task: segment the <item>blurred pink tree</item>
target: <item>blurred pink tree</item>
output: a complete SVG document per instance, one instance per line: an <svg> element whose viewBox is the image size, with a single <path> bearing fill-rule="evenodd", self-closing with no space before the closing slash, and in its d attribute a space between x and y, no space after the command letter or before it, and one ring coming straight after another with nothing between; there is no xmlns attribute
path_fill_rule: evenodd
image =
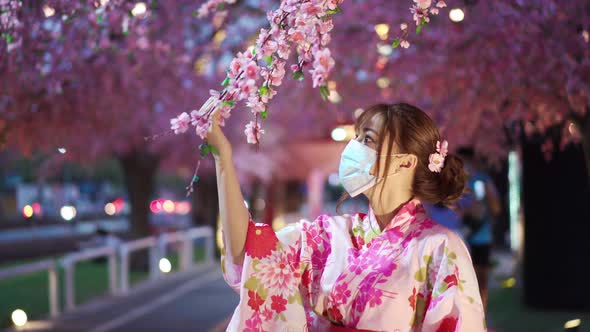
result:
<svg viewBox="0 0 590 332"><path fill-rule="evenodd" d="M312 75L304 71L305 80L285 79L267 108L262 148L303 139L325 138L334 125L352 121L352 110L380 101L406 101L417 104L429 112L441 126L451 149L463 144L474 144L481 153L497 159L503 158L510 147L506 144L522 131L530 137L541 136L551 128L562 128L561 147L570 142L581 142L590 166L589 55L590 4L582 0L561 1L547 0L448 1L449 9L464 13L463 21L452 22L433 0L407 1L364 0L336 2L329 51L335 62L331 78L317 80L329 102L325 103L312 86ZM183 166L188 178L198 157L199 140L166 136L146 143L143 138L165 132L170 126L170 118L199 107L209 96L209 88L218 89L235 54L255 44L261 28L268 28L267 12L278 8L279 2L270 0L208 1L204 7L212 16L210 21L198 17L202 3L194 1L58 0L23 2L21 6L11 6L16 0L0 0L5 17L0 45L0 129L8 145L26 152L36 149L55 151L56 147L67 147L67 157L89 162L106 155L116 155L125 170L134 211L133 223L139 234L146 232L147 202L157 166ZM235 143L243 141L244 123L252 119L252 113L243 108L225 129ZM543 146L550 152L553 139ZM278 170L268 169L269 177Z"/></svg>

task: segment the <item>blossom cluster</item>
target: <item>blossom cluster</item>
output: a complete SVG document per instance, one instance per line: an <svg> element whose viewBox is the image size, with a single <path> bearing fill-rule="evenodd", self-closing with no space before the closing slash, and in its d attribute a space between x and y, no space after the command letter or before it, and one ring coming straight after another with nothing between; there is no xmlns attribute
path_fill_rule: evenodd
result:
<svg viewBox="0 0 590 332"><path fill-rule="evenodd" d="M227 76L221 85L225 88L221 91L210 90L211 97L202 107L187 114L186 112L171 120L171 126L176 134L188 131L189 123L196 127L197 134L204 139L211 125L213 112L220 112L220 125L224 125L224 120L230 116L231 110L242 100L254 115L254 120L247 124L244 130L248 143L257 144L263 131L259 122L268 116L267 104L277 93L277 87L281 85L286 73L286 64L294 49L297 54L297 61L290 66L294 79L304 78L304 68L310 67L308 72L311 74L313 87L319 87L324 97L326 93L327 78L335 63L327 46L330 41L330 32L333 28L332 15L338 12L338 7L344 0L284 0L277 10L268 12L267 17L271 27L261 29L255 45L244 52L239 52L231 62L227 71ZM231 3L231 1L211 0L201 7L198 14L204 16L224 2Z"/></svg>
<svg viewBox="0 0 590 332"><path fill-rule="evenodd" d="M7 46L6 51L10 52L21 44L22 41L18 31L22 24L18 19L18 11L22 5L20 0L0 0L0 27L1 37L5 42Z"/></svg>

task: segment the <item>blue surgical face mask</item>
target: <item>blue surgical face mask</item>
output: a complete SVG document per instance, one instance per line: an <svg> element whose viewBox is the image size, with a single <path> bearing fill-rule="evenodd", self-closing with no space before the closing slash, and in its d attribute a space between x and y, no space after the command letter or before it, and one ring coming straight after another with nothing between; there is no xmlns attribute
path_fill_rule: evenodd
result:
<svg viewBox="0 0 590 332"><path fill-rule="evenodd" d="M339 177L344 189L348 192L351 197L357 196L375 185L383 179L370 174L370 171L377 159L377 155L376 151L362 144L356 140L351 140L342 152L339 168ZM404 154L394 155L395 156L404 156ZM397 170L395 173L390 175L398 174Z"/></svg>

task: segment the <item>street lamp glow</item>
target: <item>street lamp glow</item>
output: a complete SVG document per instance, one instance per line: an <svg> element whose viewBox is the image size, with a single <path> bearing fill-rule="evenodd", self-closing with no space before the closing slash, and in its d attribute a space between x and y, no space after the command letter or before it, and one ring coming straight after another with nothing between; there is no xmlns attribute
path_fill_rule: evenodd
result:
<svg viewBox="0 0 590 332"><path fill-rule="evenodd" d="M163 208L165 212L169 213L173 213L175 209L175 205L173 201L169 200L166 200L162 205Z"/></svg>
<svg viewBox="0 0 590 332"><path fill-rule="evenodd" d="M342 101L342 98L336 90L330 90L330 92L327 98L331 103L338 103Z"/></svg>
<svg viewBox="0 0 590 332"><path fill-rule="evenodd" d="M65 154L67 152L66 148L62 147L60 147L59 149L58 147L58 152L62 154Z"/></svg>
<svg viewBox="0 0 590 332"><path fill-rule="evenodd" d="M387 39L389 30L389 25L385 23L380 23L382 24L376 24L375 27L375 32L376 32L380 39L385 40Z"/></svg>
<svg viewBox="0 0 590 332"><path fill-rule="evenodd" d="M60 214L63 219L67 221L71 221L76 215L76 211L75 207L71 206L63 206L60 210Z"/></svg>
<svg viewBox="0 0 590 332"><path fill-rule="evenodd" d="M27 323L28 319L26 314L23 310L19 309L15 309L12 313L11 317L12 321L15 326L20 327L24 326Z"/></svg>
<svg viewBox="0 0 590 332"><path fill-rule="evenodd" d="M376 83L379 88L385 88L389 87L390 83L390 80L388 78L384 77L379 77L381 78L377 79Z"/></svg>
<svg viewBox="0 0 590 332"><path fill-rule="evenodd" d="M164 273L168 273L171 271L172 267L170 261L166 258L161 258L159 262L159 269Z"/></svg>
<svg viewBox="0 0 590 332"><path fill-rule="evenodd" d="M459 8L455 8L449 11L449 17L452 21L457 23L463 21L465 15L463 10Z"/></svg>
<svg viewBox="0 0 590 332"><path fill-rule="evenodd" d="M23 209L23 216L26 218L30 218L32 217L34 213L33 208L31 205L26 205Z"/></svg>
<svg viewBox="0 0 590 332"><path fill-rule="evenodd" d="M55 9L47 5L44 5L42 9L45 16L46 17L50 17L54 15L55 13Z"/></svg>
<svg viewBox="0 0 590 332"><path fill-rule="evenodd" d="M131 12L133 16L138 16L146 13L147 9L146 4L143 2L137 2Z"/></svg>
<svg viewBox="0 0 590 332"><path fill-rule="evenodd" d="M383 56L387 56L391 55L393 50L391 46L389 45L380 43L380 44L377 45L377 50L379 54Z"/></svg>
<svg viewBox="0 0 590 332"><path fill-rule="evenodd" d="M344 141L346 138L347 134L345 129L341 127L336 127L338 128L334 128L331 133L331 136L334 141Z"/></svg>
<svg viewBox="0 0 590 332"><path fill-rule="evenodd" d="M106 214L110 216L114 215L116 212L116 207L112 202L111 204L110 202L106 204L104 209Z"/></svg>
<svg viewBox="0 0 590 332"><path fill-rule="evenodd" d="M573 319L575 320L570 320L565 323L564 326L565 329L570 329L578 327L581 323L581 320L579 319Z"/></svg>

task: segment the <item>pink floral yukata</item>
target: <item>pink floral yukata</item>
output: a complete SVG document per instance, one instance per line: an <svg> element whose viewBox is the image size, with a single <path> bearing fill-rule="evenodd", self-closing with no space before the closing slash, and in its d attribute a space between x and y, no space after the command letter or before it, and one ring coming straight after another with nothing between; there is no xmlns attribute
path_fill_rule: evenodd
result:
<svg viewBox="0 0 590 332"><path fill-rule="evenodd" d="M302 220L275 233L270 226L250 221L245 248L246 254L242 265L234 264L228 254L223 255L222 268L226 282L240 294L240 301L226 331L328 331L331 324L374 331L461 331L474 332L485 331L485 320L477 283L469 254L464 244L453 232L429 219L420 201L414 199L404 205L382 232L373 213L336 216L321 215L313 222Z"/></svg>

